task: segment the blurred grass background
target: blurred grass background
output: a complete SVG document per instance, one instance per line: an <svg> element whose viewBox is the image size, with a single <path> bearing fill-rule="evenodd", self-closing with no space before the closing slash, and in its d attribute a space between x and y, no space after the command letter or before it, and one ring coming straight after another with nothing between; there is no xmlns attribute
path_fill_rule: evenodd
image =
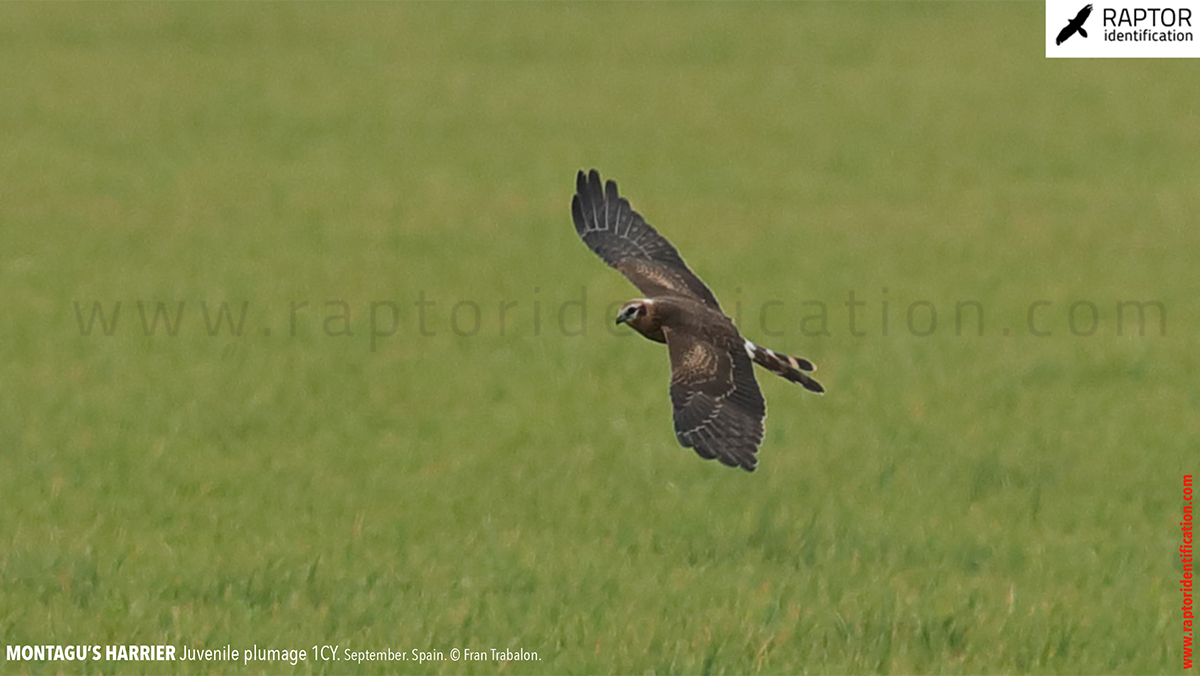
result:
<svg viewBox="0 0 1200 676"><path fill-rule="evenodd" d="M5 644L168 644L201 647L536 650L541 662L301 663L294 671L342 673L1156 673L1181 671L1180 476L1195 471L1200 434L1195 254L1200 248L1200 94L1192 61L1045 61L1041 3L228 3L2 4L0 12L0 336L0 634ZM750 476L701 461L674 443L664 349L610 329L608 304L637 294L575 239L568 208L576 169L594 166L616 180L646 218L672 239L753 340L816 360L830 394L820 399L764 374L770 417L759 471ZM1167 311L1164 336L1151 309L1145 336L1117 330L1116 305L1124 300L1158 300ZM139 663L4 663L3 672L142 673ZM184 307L176 334L144 335L136 303ZM201 310L224 304L247 313L241 336L210 336ZM173 663L150 672L289 672L290 664ZM954 304L969 299L984 307L984 336L953 331ZM395 302L399 328L371 346L371 302ZM924 338L906 329L906 309L923 300L938 311L937 331ZM1070 307L1083 300L1098 308L1096 333L1070 329ZM75 302L85 321L97 301L116 327L81 336ZM800 330L814 303L826 304L828 336ZM864 303L852 336L845 304L851 291ZM586 293L585 336L574 305Z"/></svg>

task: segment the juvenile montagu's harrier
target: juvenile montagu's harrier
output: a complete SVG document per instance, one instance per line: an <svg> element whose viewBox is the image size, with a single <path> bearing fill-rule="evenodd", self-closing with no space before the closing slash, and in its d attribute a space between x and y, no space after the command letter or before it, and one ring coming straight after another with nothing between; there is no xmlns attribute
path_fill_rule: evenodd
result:
<svg viewBox="0 0 1200 676"><path fill-rule="evenodd" d="M825 389L808 374L816 369L809 360L779 354L743 338L729 317L724 314L712 292L686 265L676 249L640 216L619 193L614 180L603 185L597 171L579 172L571 209L576 230L585 243L609 265L620 271L647 297L627 302L620 310L615 322L627 324L650 340L667 344L671 362L670 394L674 410L674 423L678 441L705 459L715 459L728 466L753 471L757 464L756 454L763 437L765 404L754 375L752 362L817 394Z"/></svg>

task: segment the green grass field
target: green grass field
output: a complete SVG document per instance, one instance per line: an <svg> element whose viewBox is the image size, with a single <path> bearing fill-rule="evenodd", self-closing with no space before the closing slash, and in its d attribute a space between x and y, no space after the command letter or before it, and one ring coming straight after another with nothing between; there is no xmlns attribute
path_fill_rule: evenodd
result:
<svg viewBox="0 0 1200 676"><path fill-rule="evenodd" d="M7 673L1182 673L1182 476L1200 470L1200 271L1200 89L1195 61L1044 60L1042 3L786 3L6 4L0 7L0 631L4 645L61 644L306 649L302 662L0 662ZM817 361L828 394L820 398L760 371L770 417L754 475L702 461L674 441L665 349L612 327L612 304L638 293L577 241L568 212L576 169L597 166L681 251L754 341ZM346 663L312 655L321 644L345 650L442 651L445 661ZM536 651L539 661L450 661L451 649ZM150 321L159 302L176 324L144 330L138 302ZM208 330L223 302L240 329ZM1141 333L1126 301L1148 302Z"/></svg>

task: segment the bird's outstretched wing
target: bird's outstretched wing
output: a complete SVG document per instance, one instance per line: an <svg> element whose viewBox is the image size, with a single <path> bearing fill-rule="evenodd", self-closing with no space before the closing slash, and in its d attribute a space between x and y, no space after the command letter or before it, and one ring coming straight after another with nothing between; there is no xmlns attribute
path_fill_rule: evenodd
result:
<svg viewBox="0 0 1200 676"><path fill-rule="evenodd" d="M717 310L720 306L711 291L686 265L675 248L640 216L618 192L616 183L610 179L603 187L598 172L593 169L587 174L578 172L576 192L572 200L572 215L577 232L586 244L609 265L620 271L643 293L650 297L664 295L679 295L696 299Z"/></svg>
<svg viewBox="0 0 1200 676"><path fill-rule="evenodd" d="M1093 4L1088 4L1081 9L1071 23L1077 26L1082 26L1091 13L1093 8Z"/></svg>
<svg viewBox="0 0 1200 676"><path fill-rule="evenodd" d="M666 329L665 333L670 354L672 372L670 390L674 413L674 424L678 440L683 446L693 448L701 458L715 459L728 466L754 471L757 463L756 453L763 438L765 403L754 376L752 362L743 348L733 349L691 331Z"/></svg>

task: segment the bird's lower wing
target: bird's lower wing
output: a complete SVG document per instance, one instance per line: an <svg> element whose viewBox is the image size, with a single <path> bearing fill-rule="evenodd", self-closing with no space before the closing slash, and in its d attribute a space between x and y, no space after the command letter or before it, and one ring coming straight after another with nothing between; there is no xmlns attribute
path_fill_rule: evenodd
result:
<svg viewBox="0 0 1200 676"><path fill-rule="evenodd" d="M730 351L676 331L667 331L667 340L672 359L672 377L670 391L674 412L674 424L678 440L683 446L693 448L702 458L715 459L728 466L754 471L757 463L756 453L762 441L765 404L754 376L752 363L744 351Z"/></svg>

